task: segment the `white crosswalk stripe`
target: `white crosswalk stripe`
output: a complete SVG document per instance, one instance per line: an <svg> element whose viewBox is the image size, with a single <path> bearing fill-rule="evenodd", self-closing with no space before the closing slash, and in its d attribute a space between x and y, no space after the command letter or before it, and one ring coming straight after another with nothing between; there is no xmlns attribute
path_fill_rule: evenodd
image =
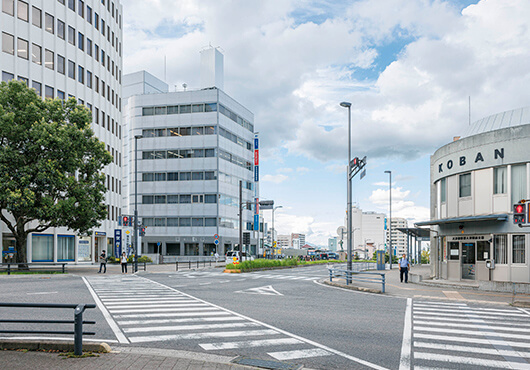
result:
<svg viewBox="0 0 530 370"><path fill-rule="evenodd" d="M199 278L220 277L226 277L234 281L252 279L264 279L287 280L303 280L308 281L319 280L324 278L329 275L314 276L306 275L290 275L278 273L259 273L261 272L245 273L244 275L238 274L226 274L218 272L212 272L204 271L206 272L194 271L183 271L172 274L173 276L177 276L182 277L193 279Z"/></svg>
<svg viewBox="0 0 530 370"><path fill-rule="evenodd" d="M130 343L144 343L166 341L175 341L175 345L179 345L177 341L195 341L196 345L207 351L218 351L222 354L229 350L232 356L235 350L244 351L248 348L264 347L263 353L273 358L281 360L291 360L334 355L333 353L309 343L298 337L292 336L281 330L253 320L157 283L140 277L98 277L86 279L121 331ZM268 278L281 278L285 275L274 275L266 274ZM199 276L209 276L210 272L201 272ZM301 278L294 276L287 276L287 278ZM304 279L310 278L304 275Z"/></svg>
<svg viewBox="0 0 530 370"><path fill-rule="evenodd" d="M461 303L430 302L421 301L413 303L412 320L412 363L414 369L427 369L436 368L451 369L476 368L523 369L530 370L530 316L516 309L508 308L476 307Z"/></svg>

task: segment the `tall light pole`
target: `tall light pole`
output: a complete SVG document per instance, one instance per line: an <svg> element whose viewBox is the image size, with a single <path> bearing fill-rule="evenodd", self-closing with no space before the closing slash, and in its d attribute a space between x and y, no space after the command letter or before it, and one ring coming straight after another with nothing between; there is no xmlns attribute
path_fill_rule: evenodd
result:
<svg viewBox="0 0 530 370"><path fill-rule="evenodd" d="M138 210L137 206L138 204L137 197L138 193L137 186L138 179L137 164L137 145L138 139L142 139L142 135L136 135L134 144L135 162L134 174L135 190L134 216L133 218L134 222L134 227L133 231L134 235L133 238L134 264L134 272L138 272Z"/></svg>
<svg viewBox="0 0 530 370"><path fill-rule="evenodd" d="M383 172L390 174L389 175L389 268L392 269L392 224L391 226L392 218L392 172L389 170Z"/></svg>
<svg viewBox="0 0 530 370"><path fill-rule="evenodd" d="M348 155L347 178L347 270L352 272L352 213L351 215L352 207L352 186L350 174L351 166L351 102L341 102L340 105L342 107L348 108ZM349 279L347 279L347 284L349 284Z"/></svg>
<svg viewBox="0 0 530 370"><path fill-rule="evenodd" d="M274 219L274 214L276 209L283 208L283 206L277 206L272 209L272 244L274 249L275 236Z"/></svg>

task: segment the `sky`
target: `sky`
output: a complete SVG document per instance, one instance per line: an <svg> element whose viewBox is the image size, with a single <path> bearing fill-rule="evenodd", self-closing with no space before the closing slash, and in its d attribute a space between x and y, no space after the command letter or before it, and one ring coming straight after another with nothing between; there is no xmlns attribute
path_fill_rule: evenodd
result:
<svg viewBox="0 0 530 370"><path fill-rule="evenodd" d="M275 212L275 226L279 234L305 233L308 243L324 246L344 222L346 207L346 182L348 111L338 105L343 101L351 102L352 156L367 157L366 177L353 179L353 202L364 211L389 212L389 177L384 171L392 171L392 217L405 217L410 224L429 219L430 154L463 133L471 122L495 113L530 105L530 0L348 0L122 0L124 15L124 74L144 69L169 83L170 89L198 88L200 83L200 50L209 45L220 47L224 54L224 90L255 114L254 129L260 133L260 199L273 200L282 207ZM271 211L264 211L265 217L270 222Z"/></svg>

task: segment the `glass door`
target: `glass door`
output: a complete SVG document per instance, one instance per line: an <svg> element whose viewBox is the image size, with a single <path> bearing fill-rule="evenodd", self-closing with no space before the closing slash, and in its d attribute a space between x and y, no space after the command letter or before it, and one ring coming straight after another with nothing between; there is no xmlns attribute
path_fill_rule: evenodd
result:
<svg viewBox="0 0 530 370"><path fill-rule="evenodd" d="M475 244L474 242L467 242L462 244L461 266L462 270L462 279L469 279L474 280L475 278L476 261Z"/></svg>

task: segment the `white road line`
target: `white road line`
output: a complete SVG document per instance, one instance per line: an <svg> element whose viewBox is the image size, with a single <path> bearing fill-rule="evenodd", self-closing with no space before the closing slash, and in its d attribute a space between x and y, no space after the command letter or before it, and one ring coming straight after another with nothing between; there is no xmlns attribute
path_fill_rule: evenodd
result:
<svg viewBox="0 0 530 370"><path fill-rule="evenodd" d="M103 301L108 302L128 302L135 301L139 302L144 301L158 300L175 299L175 300L188 299L188 297L173 295L154 295L151 297L139 297L131 298L133 297L115 298L116 297L102 299Z"/></svg>
<svg viewBox="0 0 530 370"><path fill-rule="evenodd" d="M227 349L246 348L255 347L270 346L285 345L302 344L303 342L293 338L280 338L278 339L255 340L247 341L227 342L199 344L204 350L220 350Z"/></svg>
<svg viewBox="0 0 530 370"><path fill-rule="evenodd" d="M412 317L411 319L412 311L412 298L407 298L406 310L405 311L404 320L403 335L401 351L400 362L399 370L409 370L411 367L411 348L412 326Z"/></svg>
<svg viewBox="0 0 530 370"><path fill-rule="evenodd" d="M173 288L163 284L151 280L144 277L138 276L139 279L143 279L147 280L181 294L185 295L189 297L208 304L218 309L232 314L243 318L250 321L257 323L265 327L269 328L278 333L280 333L299 340L316 347L318 347L332 353L348 359L371 368L382 370L386 370L386 368L347 354L342 352L323 345L319 343L313 341L288 332L284 330L277 328L273 326L243 315L227 309L221 307L192 296L186 293L181 292Z"/></svg>
<svg viewBox="0 0 530 370"><path fill-rule="evenodd" d="M452 345L437 343L433 343L414 341L414 348L425 348L439 350L459 352L467 352L484 354L517 357L525 357L530 358L530 353L510 350L494 349L493 347L492 349L479 347L465 346Z"/></svg>
<svg viewBox="0 0 530 370"><path fill-rule="evenodd" d="M182 334L166 335L146 336L134 337L128 337L132 344L133 343L149 342L158 341L179 340L192 339L217 338L237 337L248 336L255 336L276 335L280 334L274 330L265 329L267 330L241 331L213 332L197 333Z"/></svg>
<svg viewBox="0 0 530 370"><path fill-rule="evenodd" d="M198 309L214 309L206 306L208 305L201 303L197 303L195 304L187 304L177 308L167 308L145 309L129 309L109 310L109 312L113 313L133 313L154 312L167 312L190 311L194 311Z"/></svg>
<svg viewBox="0 0 530 370"><path fill-rule="evenodd" d="M152 302L128 304L107 304L108 308L112 310L121 309L125 309L130 308L128 309L145 308L157 308L180 307L187 307L191 305L189 304L197 305L191 300L180 302L175 302L160 304L156 302Z"/></svg>
<svg viewBox="0 0 530 370"><path fill-rule="evenodd" d="M124 343L128 344L129 342L116 323L106 308L92 288L86 278L82 276L82 280L83 280L97 305L118 340L119 343Z"/></svg>
<svg viewBox="0 0 530 370"><path fill-rule="evenodd" d="M415 306L419 304L439 305L446 306L466 306L466 304L462 303L453 303L441 302L423 301L417 301L419 302L415 302L414 305Z"/></svg>
<svg viewBox="0 0 530 370"><path fill-rule="evenodd" d="M490 331L494 331L498 330L501 331L522 332L526 333L530 332L530 330L527 328L497 326L493 326L486 324L481 325L475 324L454 323L448 322L442 322L442 323L418 320L414 320L414 325L427 325L447 327L469 328L476 329L485 329Z"/></svg>
<svg viewBox="0 0 530 370"><path fill-rule="evenodd" d="M433 317L421 315L420 314L416 314L412 316L414 320L427 320L431 323L435 321L448 322L459 323L457 322L466 323L477 323L496 324L500 323L498 319L492 320L486 320L475 318L466 319L462 318L444 317ZM502 323L505 327L510 327L510 325L516 327L530 327L530 320L526 323L519 321L513 321L503 320Z"/></svg>
<svg viewBox="0 0 530 370"><path fill-rule="evenodd" d="M516 308L520 311L523 312L529 316L530 316L530 311L527 310L522 308Z"/></svg>
<svg viewBox="0 0 530 370"><path fill-rule="evenodd" d="M315 349L297 350L289 351L271 352L267 353L267 354L280 361L286 360L290 360L304 358L323 356L327 356L331 355L331 353L322 349L317 348Z"/></svg>
<svg viewBox="0 0 530 370"><path fill-rule="evenodd" d="M164 326L146 327L140 327L128 328L124 329L124 333L135 333L154 332L195 330L227 329L233 328L252 327L260 326L256 323L242 322L237 323L210 324L192 325Z"/></svg>
<svg viewBox="0 0 530 370"><path fill-rule="evenodd" d="M505 333L500 333L493 331L479 331L461 330L445 328L438 328L418 326L415 325L414 328L415 331L423 331L443 333L450 334L456 334L476 336L482 336L499 337L513 339L521 339L526 340L530 342L530 335L524 335Z"/></svg>
<svg viewBox="0 0 530 370"><path fill-rule="evenodd" d="M473 357L469 357L455 356L444 354L436 354L420 352L414 351L414 359L428 360L435 361L456 363L460 364L469 365L483 366L489 368L517 369L528 370L529 364L515 362L501 361L497 361L489 359L484 359Z"/></svg>
<svg viewBox="0 0 530 370"><path fill-rule="evenodd" d="M53 292L40 292L28 293L25 294L29 295L41 295L52 294L56 294L59 292L55 291Z"/></svg>
<svg viewBox="0 0 530 370"><path fill-rule="evenodd" d="M488 320L492 320L497 321L500 319L496 316L489 316L485 314L477 314L455 313L449 313L427 312L419 311L415 309L414 312L415 316L417 314L433 316L438 317L446 317L451 318L455 317L464 318L478 318ZM506 321L510 320L512 322L527 322L527 318L522 315L515 317L503 317L502 320Z"/></svg>
<svg viewBox="0 0 530 370"><path fill-rule="evenodd" d="M117 321L118 324L122 326L131 325L143 325L162 324L177 323L200 322L211 322L234 321L239 321L244 319L237 317L230 317L223 316L219 317L199 317L176 319L165 319L143 320L135 320Z"/></svg>
<svg viewBox="0 0 530 370"><path fill-rule="evenodd" d="M418 333L414 333L414 338L422 339L426 339L439 341L460 342L464 343L494 345L500 345L504 346L508 345L512 347L530 348L530 342L519 342L489 339L471 338L452 336L435 335Z"/></svg>
<svg viewBox="0 0 530 370"><path fill-rule="evenodd" d="M496 312L484 312L473 310L466 311L464 310L459 310L455 312L454 310L449 310L434 308L415 308L414 311L417 312L433 311L438 312L443 312L459 314L470 314L470 313L478 315L501 316L525 317L525 315L520 313L517 313L513 311L510 312L512 313Z"/></svg>
<svg viewBox="0 0 530 370"><path fill-rule="evenodd" d="M8 341L17 340L37 340L42 341L46 340L55 341L65 341L72 342L72 337L56 337L34 336L10 336L8 337L0 337L0 340L10 340ZM87 338L83 337L83 342L91 342L100 343L104 342L111 343L119 343L119 340L109 339L105 339Z"/></svg>
<svg viewBox="0 0 530 370"><path fill-rule="evenodd" d="M204 309L200 309L202 311L207 310L211 312L195 312L199 310L195 308L193 312L165 313L147 314L138 314L118 315L113 316L118 319L133 318L145 318L162 317L166 318L171 317L185 317L210 316L227 315L231 315L230 313L222 311L216 308L206 308Z"/></svg>
<svg viewBox="0 0 530 370"><path fill-rule="evenodd" d="M176 303L183 303L192 302L192 301L186 298L180 298L170 299L164 298L166 299L153 299L141 301L132 300L130 301L121 301L123 300L113 301L103 300L107 306L128 305L144 305L153 304Z"/></svg>

